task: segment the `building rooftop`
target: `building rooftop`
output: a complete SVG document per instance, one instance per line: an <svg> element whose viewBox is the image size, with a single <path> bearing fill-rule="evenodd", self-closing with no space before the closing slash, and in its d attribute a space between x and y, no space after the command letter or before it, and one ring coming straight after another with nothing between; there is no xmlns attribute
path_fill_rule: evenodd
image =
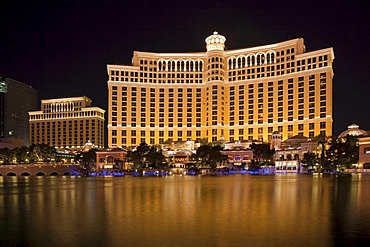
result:
<svg viewBox="0 0 370 247"><path fill-rule="evenodd" d="M367 131L364 130L359 128L359 125L355 124L352 124L347 127L347 130L344 131L339 134L338 138L344 138L348 135L355 136L362 136L367 134Z"/></svg>

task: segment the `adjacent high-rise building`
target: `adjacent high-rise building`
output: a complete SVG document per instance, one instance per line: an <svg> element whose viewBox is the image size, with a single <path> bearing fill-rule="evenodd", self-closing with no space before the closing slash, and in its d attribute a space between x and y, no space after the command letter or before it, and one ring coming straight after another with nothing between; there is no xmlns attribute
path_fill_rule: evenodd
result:
<svg viewBox="0 0 370 247"><path fill-rule="evenodd" d="M45 99L41 101L41 111L37 111L29 112L29 125L31 144L40 144L42 143L54 146L58 149L66 148L79 150L83 148L84 145L91 142L96 148L100 148L104 147L104 116L105 110L91 105L92 100L85 96L78 97L51 99Z"/></svg>
<svg viewBox="0 0 370 247"><path fill-rule="evenodd" d="M311 137L321 134L332 135L332 79L334 75L332 65L334 58L333 48L329 48L307 52L302 37L274 44L242 49L225 50L225 37L215 32L205 39L207 52L172 53L134 52L131 66L119 65L107 65L108 79L108 146L130 148L134 147L143 142L150 144L159 144L169 140L198 140L204 138L211 142L222 139L227 141L246 140L270 141L274 131L278 131L284 140L297 134Z"/></svg>
<svg viewBox="0 0 370 247"><path fill-rule="evenodd" d="M38 94L36 90L30 86L16 80L9 78L0 77L0 135L1 141L0 147L8 147L12 148L18 146L29 145L28 115L28 112L38 108Z"/></svg>

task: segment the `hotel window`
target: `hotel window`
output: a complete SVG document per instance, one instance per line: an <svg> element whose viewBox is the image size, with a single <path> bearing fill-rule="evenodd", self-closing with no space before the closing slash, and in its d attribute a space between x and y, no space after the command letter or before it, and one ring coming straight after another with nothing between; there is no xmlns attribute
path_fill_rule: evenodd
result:
<svg viewBox="0 0 370 247"><path fill-rule="evenodd" d="M136 138L131 138L131 144L136 144Z"/></svg>

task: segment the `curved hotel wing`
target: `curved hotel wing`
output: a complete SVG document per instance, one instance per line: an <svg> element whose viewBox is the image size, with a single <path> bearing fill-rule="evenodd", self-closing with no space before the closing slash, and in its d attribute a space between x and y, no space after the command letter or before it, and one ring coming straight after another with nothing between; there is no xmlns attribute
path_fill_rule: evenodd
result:
<svg viewBox="0 0 370 247"><path fill-rule="evenodd" d="M166 53L134 52L132 66L114 65L107 65L109 102L108 117L108 146L115 147L133 148L142 142L150 144L160 144L169 139L175 141L197 140L205 138L210 142L223 139L228 141L241 140L251 140L270 141L274 131L280 131L283 140L295 135L301 135L312 137L321 134L332 135L332 82L333 74L332 63L334 59L333 49L329 48L305 53L304 39L300 38L263 46L225 51L224 46L226 38L216 32L205 40L207 52L187 53Z"/></svg>

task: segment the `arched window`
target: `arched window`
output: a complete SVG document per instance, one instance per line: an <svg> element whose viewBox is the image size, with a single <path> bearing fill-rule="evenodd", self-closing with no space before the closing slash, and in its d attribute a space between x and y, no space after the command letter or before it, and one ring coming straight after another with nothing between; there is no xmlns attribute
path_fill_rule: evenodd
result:
<svg viewBox="0 0 370 247"><path fill-rule="evenodd" d="M176 71L176 65L175 61L171 61L171 71Z"/></svg>
<svg viewBox="0 0 370 247"><path fill-rule="evenodd" d="M264 64L265 64L266 60L265 53L263 53L259 56L261 56L261 65Z"/></svg>
<svg viewBox="0 0 370 247"><path fill-rule="evenodd" d="M238 59L234 58L232 60L232 65L233 69L237 68L237 60Z"/></svg>
<svg viewBox="0 0 370 247"><path fill-rule="evenodd" d="M194 71L194 62L195 61L191 60L189 62L189 71Z"/></svg>
<svg viewBox="0 0 370 247"><path fill-rule="evenodd" d="M199 71L203 71L203 62L201 59L199 62Z"/></svg>
<svg viewBox="0 0 370 247"><path fill-rule="evenodd" d="M228 60L228 69L232 69L232 60L230 57Z"/></svg>
<svg viewBox="0 0 370 247"><path fill-rule="evenodd" d="M242 61L241 57L238 57L237 60L237 68L241 68L242 66Z"/></svg>
<svg viewBox="0 0 370 247"><path fill-rule="evenodd" d="M256 59L254 55L251 57L251 66L252 66L256 65L256 61L255 63Z"/></svg>
<svg viewBox="0 0 370 247"><path fill-rule="evenodd" d="M273 51L268 51L266 57L267 55L267 63L270 64L274 63L275 61L275 52Z"/></svg>

